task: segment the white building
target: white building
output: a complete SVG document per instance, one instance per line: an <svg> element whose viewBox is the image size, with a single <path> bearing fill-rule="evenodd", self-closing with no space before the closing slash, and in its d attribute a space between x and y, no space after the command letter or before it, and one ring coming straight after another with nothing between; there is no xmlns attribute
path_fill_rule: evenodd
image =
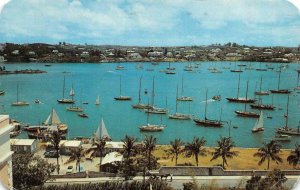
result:
<svg viewBox="0 0 300 190"><path fill-rule="evenodd" d="M13 185L12 184L12 155L13 153L10 148L10 137L9 133L13 130L14 126L10 124L9 123L9 116L7 115L0 115L0 153L1 151L0 158L0 181L3 186L8 189L12 189Z"/></svg>
<svg viewBox="0 0 300 190"><path fill-rule="evenodd" d="M36 151L38 142L36 139L10 139L11 150L17 153L34 153Z"/></svg>

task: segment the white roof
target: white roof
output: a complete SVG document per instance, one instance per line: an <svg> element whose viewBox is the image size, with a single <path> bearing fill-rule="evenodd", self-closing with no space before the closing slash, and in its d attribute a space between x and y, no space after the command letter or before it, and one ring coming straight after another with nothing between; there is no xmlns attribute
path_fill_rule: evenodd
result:
<svg viewBox="0 0 300 190"><path fill-rule="evenodd" d="M74 140L61 140L60 142L60 146L69 147L80 147L82 145L82 141Z"/></svg>
<svg viewBox="0 0 300 190"><path fill-rule="evenodd" d="M108 163L112 163L118 161L122 161L123 159L123 155L119 154L121 153L116 152L113 152L106 154L102 161L101 165L107 164Z"/></svg>
<svg viewBox="0 0 300 190"><path fill-rule="evenodd" d="M5 121L3 120L9 119L9 115L0 115L0 122Z"/></svg>
<svg viewBox="0 0 300 190"><path fill-rule="evenodd" d="M35 143L36 139L10 139L10 143L11 145L26 146L30 146Z"/></svg>
<svg viewBox="0 0 300 190"><path fill-rule="evenodd" d="M121 149L125 147L123 145L125 144L123 142L119 142L107 141L105 145L105 148L108 148Z"/></svg>

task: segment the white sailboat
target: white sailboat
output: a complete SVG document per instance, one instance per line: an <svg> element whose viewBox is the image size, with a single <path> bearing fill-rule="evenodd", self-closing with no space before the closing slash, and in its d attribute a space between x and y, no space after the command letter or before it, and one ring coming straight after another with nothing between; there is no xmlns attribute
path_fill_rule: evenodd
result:
<svg viewBox="0 0 300 190"><path fill-rule="evenodd" d="M263 113L261 110L259 118L256 122L252 130L253 134L255 132L264 131L264 124L263 117Z"/></svg>
<svg viewBox="0 0 300 190"><path fill-rule="evenodd" d="M119 89L120 91L120 95L118 97L114 97L115 100L122 101L130 101L131 99L131 97L129 96L123 96L122 93L122 87L121 74L120 77L120 85Z"/></svg>
<svg viewBox="0 0 300 190"><path fill-rule="evenodd" d="M96 131L93 135L91 140L93 141L103 139L101 140L110 141L112 140L106 128L103 118L102 117L101 122Z"/></svg>
<svg viewBox="0 0 300 190"><path fill-rule="evenodd" d="M24 101L19 101L19 83L17 83L17 101L12 103L11 105L14 106L27 106L30 104L28 102Z"/></svg>
<svg viewBox="0 0 300 190"><path fill-rule="evenodd" d="M99 95L98 95L95 102L95 105L99 105L100 104L100 100Z"/></svg>
<svg viewBox="0 0 300 190"><path fill-rule="evenodd" d="M74 106L75 100L74 101L75 94L75 90L74 92L73 84L72 87L70 91L70 96L72 97L72 101L74 102L71 106L66 108L68 111L79 112L83 112L83 108L82 108L78 106Z"/></svg>
<svg viewBox="0 0 300 190"><path fill-rule="evenodd" d="M62 99L58 99L57 101L58 103L67 104L72 104L76 102L72 99L68 98L66 98L64 97L65 93L65 77L64 75L63 86L63 95ZM71 89L70 95L70 97L72 93L73 94L72 90Z"/></svg>
<svg viewBox="0 0 300 190"><path fill-rule="evenodd" d="M139 109L147 109L152 107L153 106L149 105L149 101L148 104L145 104L141 103L141 85L142 77L140 77L139 87L138 102L137 104L132 105L131 104L132 108Z"/></svg>
<svg viewBox="0 0 300 190"><path fill-rule="evenodd" d="M176 105L175 112L174 114L170 114L169 117L171 119L186 120L188 120L192 118L192 116L188 114L184 114L180 113L177 112L178 106L178 84L177 86L176 101Z"/></svg>
<svg viewBox="0 0 300 190"><path fill-rule="evenodd" d="M188 96L184 96L183 93L184 91L183 78L182 76L182 80L181 93L181 97L177 97L177 100L180 101L193 101L193 98Z"/></svg>

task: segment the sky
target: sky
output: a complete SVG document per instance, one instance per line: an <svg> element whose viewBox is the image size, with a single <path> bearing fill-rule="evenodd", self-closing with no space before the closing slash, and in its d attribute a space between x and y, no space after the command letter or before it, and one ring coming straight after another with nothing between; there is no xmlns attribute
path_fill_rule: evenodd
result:
<svg viewBox="0 0 300 190"><path fill-rule="evenodd" d="M116 45L161 46L207 45L217 43L224 44L230 42L235 42L242 45L265 46L290 46L297 47L300 43L300 21L299 0L0 0L0 34L0 43L10 42L15 43L47 43L56 44L62 41L75 44Z"/></svg>

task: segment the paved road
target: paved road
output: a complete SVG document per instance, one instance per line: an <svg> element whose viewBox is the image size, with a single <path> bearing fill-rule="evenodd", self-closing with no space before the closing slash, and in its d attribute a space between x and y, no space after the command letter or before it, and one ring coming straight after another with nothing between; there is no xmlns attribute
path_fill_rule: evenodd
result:
<svg viewBox="0 0 300 190"><path fill-rule="evenodd" d="M181 184L192 181L196 181L199 185L200 186L205 184L206 185L214 184L219 186L220 187L234 187L239 186L243 187L248 179L250 179L250 176L198 176L194 177L188 176L173 176L171 182L170 177L166 180L173 188L178 189L182 189L183 185ZM65 178L57 179L54 181L47 181L45 185L57 184L64 185L62 184L73 183L93 183L109 181L123 181L123 178L119 177L101 177L99 178ZM299 178L299 176L288 176L288 181L284 184L288 189L292 189L292 188ZM136 180L140 181L144 178L142 176L138 176L133 179Z"/></svg>

